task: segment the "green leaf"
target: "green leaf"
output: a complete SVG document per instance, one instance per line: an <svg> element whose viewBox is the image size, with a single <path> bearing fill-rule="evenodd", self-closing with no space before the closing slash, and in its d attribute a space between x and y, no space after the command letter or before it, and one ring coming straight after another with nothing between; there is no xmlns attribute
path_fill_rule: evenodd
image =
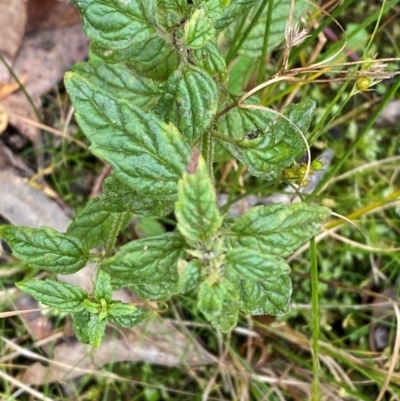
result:
<svg viewBox="0 0 400 401"><path fill-rule="evenodd" d="M73 314L73 329L79 341L85 344L89 344L90 342L88 327L90 320L91 314L86 310L84 310Z"/></svg>
<svg viewBox="0 0 400 401"><path fill-rule="evenodd" d="M146 300L166 300L172 296L179 293L178 284L174 276L171 278L167 277L164 282L150 282L149 280L141 282L133 283L128 283L127 285L123 282L116 282L117 288L127 287L131 289L139 298Z"/></svg>
<svg viewBox="0 0 400 401"><path fill-rule="evenodd" d="M215 20L221 18L224 12L224 11L231 1L232 0L204 0L201 5L204 9L205 10L208 17Z"/></svg>
<svg viewBox="0 0 400 401"><path fill-rule="evenodd" d="M286 108L284 114L292 123L279 116L276 122L268 124L267 128L259 127L254 131L247 131L242 138L238 140L234 144L227 142L224 145L232 154L248 167L251 174L269 180L277 178L285 168L293 164L293 162L302 156L306 149L305 144L300 132L304 134L310 125L316 103L311 100L306 100L299 104L292 104ZM293 125L297 126L298 131Z"/></svg>
<svg viewBox="0 0 400 401"><path fill-rule="evenodd" d="M67 229L67 234L71 235L83 241L89 250L98 246L106 244L115 222L122 218L121 229L130 221L131 213L118 213L111 213L104 209L104 197L99 197L90 200L80 212L76 216Z"/></svg>
<svg viewBox="0 0 400 401"><path fill-rule="evenodd" d="M49 280L27 280L16 283L16 285L20 290L29 295L45 305L55 308L62 312L78 312L83 310L83 302L89 296L81 287L48 279Z"/></svg>
<svg viewBox="0 0 400 401"><path fill-rule="evenodd" d="M185 293L197 286L200 280L200 275L201 263L197 260L192 260L188 262L182 259L179 259L177 267L179 276L178 287L180 293Z"/></svg>
<svg viewBox="0 0 400 401"><path fill-rule="evenodd" d="M159 24L165 28L170 28L179 26L181 23L181 21L185 14L186 4L187 6L186 0L158 0L157 13L157 20Z"/></svg>
<svg viewBox="0 0 400 401"><path fill-rule="evenodd" d="M221 82L226 81L228 75L225 60L220 53L217 45L216 40L210 40L205 46L190 53L189 57L192 63L198 67L206 71L210 76L215 78L217 76Z"/></svg>
<svg viewBox="0 0 400 401"><path fill-rule="evenodd" d="M274 117L271 113L256 109L251 110L237 107L235 107L218 119L217 124L218 131L224 135L234 140L239 140L249 133L255 133L266 128L273 121ZM219 141L215 143L215 160L222 161L228 160L232 157L229 151L229 147L225 142ZM259 104L259 100L256 96L246 100L244 104ZM223 105L222 109L232 103L235 99L231 96L227 102ZM231 74L228 82L231 84Z"/></svg>
<svg viewBox="0 0 400 401"><path fill-rule="evenodd" d="M225 286L220 283L212 283L212 284L207 281L203 281L199 286L198 299L198 307L201 312L205 315L208 320L212 321L220 316L225 295L226 291Z"/></svg>
<svg viewBox="0 0 400 401"><path fill-rule="evenodd" d="M131 104L144 109L149 109L156 104L161 93L159 86L153 80L136 76L123 64L108 64L102 61L79 62L72 67L72 71L84 78L94 86L111 96L124 99Z"/></svg>
<svg viewBox="0 0 400 401"><path fill-rule="evenodd" d="M184 28L184 45L191 49L198 49L204 46L215 36L214 21L207 16L205 8L197 8L193 13L190 18L190 20L185 23Z"/></svg>
<svg viewBox="0 0 400 401"><path fill-rule="evenodd" d="M286 274L290 274L290 267L284 260L275 256L268 255L263 253L258 250L240 247L229 250L226 254L227 272L232 278L255 281L266 280L277 275Z"/></svg>
<svg viewBox="0 0 400 401"><path fill-rule="evenodd" d="M158 216L160 217L168 215L173 211L174 205L174 200L166 200L158 199L148 196L141 196L128 186L117 179L113 173L112 175L103 182L103 194L102 199L104 210L111 212L128 212L143 216Z"/></svg>
<svg viewBox="0 0 400 401"><path fill-rule="evenodd" d="M218 119L217 126L220 132L234 140L239 140L246 136L246 134L259 130L264 131L272 122L275 118L275 115L267 111L256 109L251 109L253 110L243 108L235 107ZM257 97L253 97L246 100L245 104L251 104L258 105L260 102ZM227 103L225 103L222 108L227 106L235 100L232 96Z"/></svg>
<svg viewBox="0 0 400 401"><path fill-rule="evenodd" d="M261 1L259 0L231 0L229 5L225 8L223 13L221 17L215 22L215 28L218 30L222 30L225 28L237 19L242 17L255 5Z"/></svg>
<svg viewBox="0 0 400 401"><path fill-rule="evenodd" d="M153 314L150 312L145 312L139 309L132 305L122 303L122 302L115 301L109 305L109 317L112 322L121 327L128 328L132 327L136 325L146 318Z"/></svg>
<svg viewBox="0 0 400 401"><path fill-rule="evenodd" d="M221 330L221 332L226 333L233 329L237 324L239 314L239 310L240 304L238 298L237 292L232 292L232 297L226 297L223 303L220 315L216 318L211 321L213 325Z"/></svg>
<svg viewBox="0 0 400 401"><path fill-rule="evenodd" d="M214 326L218 327L221 331L226 332L232 329L236 325L238 316L239 306L239 293L232 283L226 280L212 284L207 281L202 282L199 287L198 298L198 308Z"/></svg>
<svg viewBox="0 0 400 401"><path fill-rule="evenodd" d="M78 122L85 134L91 142L90 148L93 153L114 167L114 176L122 182L144 197L148 196L162 198L174 197L176 193L177 181L180 177L188 161L190 153L189 148L179 131L171 124L165 124L158 117L151 113L146 113L122 99L117 100L101 92L90 84L87 80L74 73L66 73L65 84L76 109L76 117Z"/></svg>
<svg viewBox="0 0 400 401"><path fill-rule="evenodd" d="M105 61L109 63L118 63L125 62L128 67L138 75L160 81L165 81L171 73L177 69L179 65L179 55L177 50L172 44L157 36L148 38L142 43L130 48L128 53L125 49L119 50L117 49L111 50L107 47L103 47L97 43L93 43L91 47L92 51L99 56Z"/></svg>
<svg viewBox="0 0 400 401"><path fill-rule="evenodd" d="M232 248L239 246L250 248L254 250L259 250L268 254L286 257L308 240L320 232L322 225L330 215L330 209L319 206L308 205L304 203L296 203L298 204L284 205L278 204L267 206L257 206L250 210L235 221L227 233L228 239Z"/></svg>
<svg viewBox="0 0 400 401"><path fill-rule="evenodd" d="M175 212L178 223L178 229L187 240L192 244L201 243L206 246L221 226L222 221L216 201L215 190L208 173L204 159L201 155L198 159L197 170L193 173L184 173L183 177L178 184L178 200L176 204Z"/></svg>
<svg viewBox="0 0 400 401"><path fill-rule="evenodd" d="M248 314L257 315L266 314L276 316L280 316L288 312L290 299L292 291L292 287L290 277L286 275L276 275L276 276L264 281L252 281L240 280L240 291L241 309Z"/></svg>
<svg viewBox="0 0 400 401"><path fill-rule="evenodd" d="M85 310L91 314L100 314L102 307L100 303L90 301L89 299L85 299L83 303Z"/></svg>
<svg viewBox="0 0 400 401"><path fill-rule="evenodd" d="M177 288L178 278L177 265L178 259L182 257L185 247L185 242L182 236L178 233L169 232L161 235L133 241L125 245L113 256L103 261L99 266L105 271L110 274L113 288L119 288L124 286L128 286L141 297L147 298L147 295L156 296L156 299L162 298L167 294L178 292ZM154 291L160 291L159 297L156 292Z"/></svg>
<svg viewBox="0 0 400 401"><path fill-rule="evenodd" d="M94 285L94 295L97 300L104 299L105 299L107 303L110 303L112 299L112 293L111 280L110 275L106 272L100 269L99 269L97 273L96 281Z"/></svg>
<svg viewBox="0 0 400 401"><path fill-rule="evenodd" d="M87 249L81 240L69 235L60 233L52 229L45 227L39 229L35 229L24 227L2 226L0 229L0 236L7 241L13 251L13 255L20 259L32 267L50 271L59 274L71 274L81 269L87 264L89 257Z"/></svg>
<svg viewBox="0 0 400 401"><path fill-rule="evenodd" d="M168 80L164 88L164 92L156 109L158 114L167 122L171 122L177 126L184 136L188 139L190 143L194 143L204 132L210 124L217 110L219 97L218 94L218 89L213 79L203 70L189 64L173 73Z"/></svg>
<svg viewBox="0 0 400 401"><path fill-rule="evenodd" d="M77 7L82 17L84 30L86 34L90 39L112 51L116 49L128 52L133 48L155 34L156 30L155 12L156 10L156 0L114 1L116 0L71 0Z"/></svg>
<svg viewBox="0 0 400 401"><path fill-rule="evenodd" d="M91 314L88 322L87 329L89 342L94 348L98 348L101 344L101 342L104 336L105 330L107 323L107 319L100 319L100 315L92 314Z"/></svg>

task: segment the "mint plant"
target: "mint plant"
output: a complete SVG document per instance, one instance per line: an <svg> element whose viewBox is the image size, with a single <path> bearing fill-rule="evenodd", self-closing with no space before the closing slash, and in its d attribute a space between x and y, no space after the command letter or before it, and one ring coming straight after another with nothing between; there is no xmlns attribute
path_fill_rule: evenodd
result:
<svg viewBox="0 0 400 401"><path fill-rule="evenodd" d="M328 208L304 204L258 206L236 219L228 218L219 211L213 180L213 162L220 157L236 157L254 175L267 180L284 180L284 172L305 152L306 146L299 132L305 132L310 124L315 106L312 100L290 105L276 120L263 110L227 106L238 100L227 88L228 74L224 57L219 49L217 38L229 30L242 16L267 3L259 0L72 0L79 10L96 60L77 64L65 77L65 85L76 111L76 120L90 142L90 151L113 167L112 175L103 182L103 195L90 201L76 216L65 234L48 228L0 227L0 234L10 245L15 256L32 267L58 274L71 274L81 269L90 261L98 264L93 293L88 293L79 287L52 280L29 280L17 283L18 287L44 304L72 314L76 334L80 341L99 347L108 320L121 327L132 327L152 313L142 308L112 300L112 292L122 287L128 287L144 300L165 300L176 294L191 292L197 297L198 308L215 327L226 333L237 324L239 313L281 315L287 312L291 293L290 269L284 258L319 232L330 213ZM165 216L174 211L178 230L133 241L115 250L116 238L133 214L143 216ZM102 246L100 253L91 250Z"/></svg>

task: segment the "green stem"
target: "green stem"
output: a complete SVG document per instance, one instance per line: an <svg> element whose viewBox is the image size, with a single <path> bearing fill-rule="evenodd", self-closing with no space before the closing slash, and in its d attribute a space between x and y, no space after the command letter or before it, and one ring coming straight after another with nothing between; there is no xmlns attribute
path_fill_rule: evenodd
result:
<svg viewBox="0 0 400 401"><path fill-rule="evenodd" d="M372 114L370 118L359 133L353 143L349 146L344 154L336 164L324 176L322 180L318 184L314 190L307 198L307 202L309 203L317 196L319 192L325 185L337 172L364 138L364 137L369 131L380 114L386 105L392 98L399 88L400 86L400 77L398 77L396 81L390 88L385 95L379 105L376 109Z"/></svg>
<svg viewBox="0 0 400 401"><path fill-rule="evenodd" d="M317 125L310 136L309 141L311 145L316 141L319 136L323 131L323 127L329 127L330 123L335 120L335 119L340 113L351 97L351 95L347 96L347 97L339 107L333 115L331 115L329 122L325 122L331 112L334 106L338 103L348 86L351 81L346 81L337 93L334 99L330 103L323 115L319 120Z"/></svg>
<svg viewBox="0 0 400 401"><path fill-rule="evenodd" d="M226 57L226 64L229 64L235 56L238 51L251 32L254 27L257 23L266 5L269 0L263 0L262 4L261 4L256 13L252 19L250 24L245 31L238 42L233 46L231 48L228 53Z"/></svg>
<svg viewBox="0 0 400 401"><path fill-rule="evenodd" d="M213 146L212 135L210 131L208 131L203 134L202 139L202 154L206 162L207 169L210 177L213 178Z"/></svg>
<svg viewBox="0 0 400 401"><path fill-rule="evenodd" d="M311 273L311 286L312 308L312 341L311 345L313 362L313 370L312 393L311 400L316 401L320 400L319 393L319 369L320 371L319 362L319 308L318 285L318 266L316 248L316 243L314 237L310 241L310 251Z"/></svg>
<svg viewBox="0 0 400 401"><path fill-rule="evenodd" d="M265 66L265 61L268 48L269 40L270 28L272 20L272 14L274 2L274 0L269 0L268 5L267 19L265 28L264 33L263 44L259 67L257 79L257 85L258 85L262 82L264 74Z"/></svg>
<svg viewBox="0 0 400 401"><path fill-rule="evenodd" d="M106 256L110 256L112 252L118 235L121 229L121 228L125 213L116 213L115 212L114 217L107 241L106 245L105 246L105 254Z"/></svg>

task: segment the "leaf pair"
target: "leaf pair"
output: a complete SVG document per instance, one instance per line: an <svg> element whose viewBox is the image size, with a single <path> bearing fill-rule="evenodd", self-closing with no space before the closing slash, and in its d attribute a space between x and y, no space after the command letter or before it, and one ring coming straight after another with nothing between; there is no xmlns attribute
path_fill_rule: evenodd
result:
<svg viewBox="0 0 400 401"><path fill-rule="evenodd" d="M29 280L16 283L17 287L22 291L32 296L45 305L56 308L62 312L69 312L73 314L73 326L76 334L79 340L84 343L90 344L98 348L104 335L106 325L109 320L121 327L132 327L137 324L149 315L149 312L144 312L135 306L117 301L112 301L112 293L110 276L102 270L98 270L97 276L94 289L92 296L78 286L65 283L58 282L54 280Z"/></svg>

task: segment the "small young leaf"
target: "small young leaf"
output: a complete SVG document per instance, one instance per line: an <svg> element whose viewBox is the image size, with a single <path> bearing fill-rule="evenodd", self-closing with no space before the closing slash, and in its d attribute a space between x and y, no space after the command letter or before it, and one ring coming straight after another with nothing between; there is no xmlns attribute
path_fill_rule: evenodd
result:
<svg viewBox="0 0 400 401"><path fill-rule="evenodd" d="M208 320L212 321L220 316L226 291L225 286L219 283L215 283L211 284L204 280L199 286L198 299L198 307L201 312L205 315Z"/></svg>
<svg viewBox="0 0 400 401"><path fill-rule="evenodd" d="M75 313L80 311L84 308L83 304L88 295L81 287L48 279L49 280L27 280L16 283L16 285L20 290L34 298L45 305L55 308L62 312L73 312Z"/></svg>
<svg viewBox="0 0 400 401"><path fill-rule="evenodd" d="M182 259L180 259L177 266L178 270L179 278L178 284L179 292L185 293L192 289L199 283L200 279L200 271L201 265L198 260L193 260L189 262Z"/></svg>
<svg viewBox="0 0 400 401"><path fill-rule="evenodd" d="M221 331L226 332L232 329L236 325L238 316L239 306L239 291L228 281L225 280L221 282L211 284L205 281L200 284L198 295L198 308L214 326L218 327Z"/></svg>
<svg viewBox="0 0 400 401"><path fill-rule="evenodd" d="M91 314L99 314L101 311L101 306L99 303L90 301L89 299L85 299L83 303L85 310Z"/></svg>
<svg viewBox="0 0 400 401"><path fill-rule="evenodd" d="M81 311L73 314L73 329L79 341L85 344L89 344L90 342L88 328L89 323L91 314L86 310Z"/></svg>
<svg viewBox="0 0 400 401"><path fill-rule="evenodd" d="M197 170L193 173L184 173L183 177L178 184L178 202L177 200L175 211L178 222L178 229L187 240L193 244L201 243L206 245L215 234L220 227L222 222L222 218L219 213L214 187L209 176L205 162L201 155L198 159Z"/></svg>
<svg viewBox="0 0 400 401"><path fill-rule="evenodd" d="M261 251L268 254L286 257L308 240L320 232L322 225L330 215L330 209L319 206L308 205L304 203L296 203L298 204L284 205L278 204L267 206L256 206L236 220L227 233L232 249L239 245L245 247Z"/></svg>
<svg viewBox="0 0 400 401"><path fill-rule="evenodd" d="M172 288L176 294L178 280L177 265L178 259L182 257L185 246L185 242L182 236L178 233L169 232L161 235L133 241L121 247L119 251L112 257L104 260L99 266L111 275L111 282L114 289L124 286L128 286L141 296L154 293L153 289L160 292L161 294L170 293Z"/></svg>
<svg viewBox="0 0 400 401"><path fill-rule="evenodd" d="M121 303L123 302L114 301L109 306L109 319L117 325L121 327L128 328L132 327L136 325L146 318L153 314L150 312L145 312L139 309L132 305Z"/></svg>
<svg viewBox="0 0 400 401"><path fill-rule="evenodd" d="M160 217L168 215L173 211L174 205L174 200L167 200L157 199L147 196L142 196L137 193L130 187L120 181L113 174L103 182L103 196L101 197L103 204L104 210L114 213L127 212L143 216L156 216Z"/></svg>
<svg viewBox="0 0 400 401"><path fill-rule="evenodd" d="M98 246L106 244L112 228L117 220L122 219L121 228L123 228L129 221L131 217L131 213L111 213L104 208L104 197L96 197L98 198L91 199L79 213L76 216L67 229L67 234L71 235L83 241L89 250Z"/></svg>
<svg viewBox="0 0 400 401"><path fill-rule="evenodd" d="M171 122L176 125L184 136L190 143L194 143L204 132L210 124L217 110L219 97L218 93L218 89L213 79L203 70L189 64L183 68L179 69L170 76L164 88L164 92L156 108L157 112L165 122Z"/></svg>
<svg viewBox="0 0 400 401"><path fill-rule="evenodd" d="M185 10L187 5L186 0L158 0L157 13L157 20L159 24L165 28L172 28L180 25L181 21L185 14Z"/></svg>
<svg viewBox="0 0 400 401"><path fill-rule="evenodd" d="M283 259L273 256L264 254L258 250L249 249L249 248L238 247L230 250L226 253L227 271L228 274L235 279L240 279L254 281L268 280L276 275L289 274L290 272L290 267Z"/></svg>
<svg viewBox="0 0 400 401"><path fill-rule="evenodd" d="M87 263L89 256L87 249L81 240L69 235L60 233L52 229L45 227L39 229L35 229L24 227L2 226L0 229L0 236L5 239L13 250L13 255L20 259L32 267L50 271L59 274L71 274L83 268Z"/></svg>
<svg viewBox="0 0 400 401"><path fill-rule="evenodd" d="M193 64L200 68L204 70L212 77L218 76L219 80L222 82L227 79L227 70L225 60L220 53L217 45L216 40L210 40L205 46L190 53L190 58Z"/></svg>
<svg viewBox="0 0 400 401"><path fill-rule="evenodd" d="M103 298L108 303L110 303L112 298L112 293L111 280L110 275L106 272L100 269L99 269L97 273L97 276L96 281L94 287L94 295L97 300L99 300Z"/></svg>
<svg viewBox="0 0 400 401"><path fill-rule="evenodd" d="M88 37L96 43L98 43L112 51L114 49L123 50L128 53L133 48L151 36L156 32L155 21L156 0L114 1L116 0L72 0L79 10L83 20L84 30Z"/></svg>
<svg viewBox="0 0 400 401"><path fill-rule="evenodd" d="M72 71L87 79L92 85L97 87L106 93L117 98L123 98L131 104L144 109L149 109L156 104L162 92L157 84L153 80L136 76L123 64L108 64L102 61L79 62L72 67Z"/></svg>
<svg viewBox="0 0 400 401"><path fill-rule="evenodd" d="M215 36L214 21L208 17L204 8L197 8L193 13L190 18L190 20L185 23L184 30L184 43L188 48L193 49L198 49L202 47Z"/></svg>
<svg viewBox="0 0 400 401"><path fill-rule="evenodd" d="M212 324L224 333L231 331L237 324L239 313L239 309L240 305L238 297L236 292L232 292L232 298L226 297L223 303L220 315L216 318L210 321Z"/></svg>
<svg viewBox="0 0 400 401"><path fill-rule="evenodd" d="M248 167L249 171L254 175L269 180L277 178L282 173L283 169L293 164L293 161L298 159L305 151L306 147L303 139L299 132L293 125L294 124L303 134L309 127L315 107L315 103L311 100L306 100L299 104L292 104L286 108L284 114L293 124L289 123L285 118L280 117L265 129L260 129L245 133L241 139L236 141L236 144L226 143L225 145L232 154Z"/></svg>
<svg viewBox="0 0 400 401"><path fill-rule="evenodd" d="M129 186L144 197L148 196L162 198L174 197L176 192L176 184L182 173L188 161L190 154L189 147L177 129L171 124L167 125L152 113L146 113L122 99L118 100L105 94L94 87L85 79L74 73L66 73L65 84L76 109L76 117L78 122L85 134L91 142L90 148L94 154L111 164L114 168L114 176L120 181Z"/></svg>
<svg viewBox="0 0 400 401"><path fill-rule="evenodd" d="M102 339L104 335L106 326L107 324L107 319L100 319L100 315L91 314L88 322L87 329L88 336L89 342L94 348L98 348L101 344Z"/></svg>
<svg viewBox="0 0 400 401"><path fill-rule="evenodd" d="M264 281L251 281L241 280L239 289L241 303L240 308L245 312L254 315L259 315L266 314L276 316L280 316L288 312L290 299L292 291L292 287L290 277L287 275L278 275L276 276Z"/></svg>

